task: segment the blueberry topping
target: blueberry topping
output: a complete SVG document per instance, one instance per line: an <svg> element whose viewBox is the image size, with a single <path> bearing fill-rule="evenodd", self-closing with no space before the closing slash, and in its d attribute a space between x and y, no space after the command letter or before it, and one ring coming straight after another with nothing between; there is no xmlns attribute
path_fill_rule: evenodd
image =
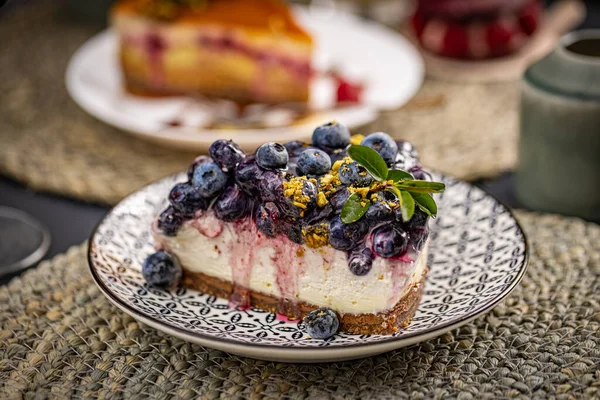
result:
<svg viewBox="0 0 600 400"><path fill-rule="evenodd" d="M224 189L227 183L227 176L215 162L206 162L197 166L194 172L192 183L200 195L205 198L209 198L214 196Z"/></svg>
<svg viewBox="0 0 600 400"><path fill-rule="evenodd" d="M326 308L320 308L307 314L303 321L308 335L312 338L319 339L328 339L337 333L339 329L339 320L336 314L333 310Z"/></svg>
<svg viewBox="0 0 600 400"><path fill-rule="evenodd" d="M246 194L236 185L233 185L228 187L221 193L216 202L215 211L218 218L225 221L235 221L245 216L249 213L250 205L250 201Z"/></svg>
<svg viewBox="0 0 600 400"><path fill-rule="evenodd" d="M158 229L162 231L166 236L172 237L176 235L181 226L183 222L183 217L171 206L170 206L160 214L157 225Z"/></svg>
<svg viewBox="0 0 600 400"><path fill-rule="evenodd" d="M230 140L221 139L213 142L209 149L209 154L218 166L227 171L231 171L245 158L245 154L237 144Z"/></svg>
<svg viewBox="0 0 600 400"><path fill-rule="evenodd" d="M342 124L335 122L330 122L316 128L313 133L312 138L312 144L320 148L329 149L338 149L347 147L350 143L350 133L347 127Z"/></svg>
<svg viewBox="0 0 600 400"><path fill-rule="evenodd" d="M328 153L330 157L331 161L332 164L348 156L348 152L346 148L342 149L337 149Z"/></svg>
<svg viewBox="0 0 600 400"><path fill-rule="evenodd" d="M282 200L283 196L283 179L281 173L274 171L265 171L262 175L258 183L258 187L260 195L263 201L268 202L274 202Z"/></svg>
<svg viewBox="0 0 600 400"><path fill-rule="evenodd" d="M384 226L375 230L373 234L373 249L376 254L384 258L388 258L404 254L406 252L408 244L408 238L406 232L400 231L388 226Z"/></svg>
<svg viewBox="0 0 600 400"><path fill-rule="evenodd" d="M206 210L208 206L207 200L200 196L197 190L189 183L177 183L172 189L169 194L169 202L176 210L185 216L192 216L198 210Z"/></svg>
<svg viewBox="0 0 600 400"><path fill-rule="evenodd" d="M388 135L382 132L377 132L369 135L362 140L361 145L369 147L373 149L378 152L388 165L390 165L395 161L398 150L398 146L396 142Z"/></svg>
<svg viewBox="0 0 600 400"><path fill-rule="evenodd" d="M151 286L162 287L169 287L175 285L180 280L182 273L182 269L176 258L163 251L157 251L147 257L142 266L142 274L147 283Z"/></svg>
<svg viewBox="0 0 600 400"><path fill-rule="evenodd" d="M332 204L328 202L324 207L314 208L307 213L305 215L304 219L307 224L311 225L315 225L319 223L324 222L323 220L328 223L329 218L334 212Z"/></svg>
<svg viewBox="0 0 600 400"><path fill-rule="evenodd" d="M368 186L372 183L373 179L372 177L364 167L355 162L350 162L341 166L339 170L339 177L341 182L346 185L363 186Z"/></svg>
<svg viewBox="0 0 600 400"><path fill-rule="evenodd" d="M323 175L329 172L332 164L329 155L322 150L314 149L305 149L300 155L297 162L297 169L298 175L305 175L316 176Z"/></svg>
<svg viewBox="0 0 600 400"><path fill-rule="evenodd" d="M339 250L348 250L354 247L362 241L367 233L369 228L368 225L364 219L358 221L350 224L346 224L342 222L339 216L336 216L331 219L329 227L329 242L331 246Z"/></svg>
<svg viewBox="0 0 600 400"><path fill-rule="evenodd" d="M429 236L429 229L426 225L423 229L415 229L410 232L410 244L412 248L416 251L421 251L427 240Z"/></svg>
<svg viewBox="0 0 600 400"><path fill-rule="evenodd" d="M195 169L198 165L211 161L211 158L207 156L203 155L196 157L192 163L189 167L187 173L188 180L192 181Z"/></svg>
<svg viewBox="0 0 600 400"><path fill-rule="evenodd" d="M412 218L407 222L403 224L404 229L408 231L416 229L424 229L427 225L429 218L430 217L418 208L416 208ZM396 213L396 218L398 221L402 221L401 215L400 211Z"/></svg>
<svg viewBox="0 0 600 400"><path fill-rule="evenodd" d="M288 142L283 145L286 149L290 157L297 156L306 148L306 144L304 142L298 141L292 141Z"/></svg>
<svg viewBox="0 0 600 400"><path fill-rule="evenodd" d="M385 203L381 202L376 202L371 204L371 205L365 214L365 218L370 225L375 225L379 223L389 221L394 219L394 213L392 209Z"/></svg>
<svg viewBox="0 0 600 400"><path fill-rule="evenodd" d="M256 158L258 163L262 168L269 169L282 169L286 167L289 160L289 155L285 147L279 143L269 142L259 147L256 154Z"/></svg>
<svg viewBox="0 0 600 400"><path fill-rule="evenodd" d="M350 271L354 274L358 276L363 276L369 273L372 267L373 260L374 256L371 250L367 247L351 252L349 256L348 264Z"/></svg>
<svg viewBox="0 0 600 400"><path fill-rule="evenodd" d="M345 203L350 196L350 193L346 187L341 187L330 197L329 201L332 206L336 212L336 213L340 213Z"/></svg>
<svg viewBox="0 0 600 400"><path fill-rule="evenodd" d="M278 227L278 232L285 234L291 241L298 244L304 244L304 239L302 235L302 228L300 224L296 221L292 219L282 219Z"/></svg>
<svg viewBox="0 0 600 400"><path fill-rule="evenodd" d="M268 236L274 237L278 233L276 228L279 218L279 211L276 205L272 202L268 202L259 206L255 213L255 221L259 230L266 234Z"/></svg>
<svg viewBox="0 0 600 400"><path fill-rule="evenodd" d="M260 178L264 171L257 164L254 156L249 156L238 165L235 171L235 181L240 188L250 195L257 195L259 192L258 186Z"/></svg>

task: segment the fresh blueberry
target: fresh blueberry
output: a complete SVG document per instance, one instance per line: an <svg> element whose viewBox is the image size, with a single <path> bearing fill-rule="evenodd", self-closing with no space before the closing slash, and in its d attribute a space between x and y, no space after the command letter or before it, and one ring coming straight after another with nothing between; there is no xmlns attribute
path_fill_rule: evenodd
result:
<svg viewBox="0 0 600 400"><path fill-rule="evenodd" d="M390 227L385 226L375 230L373 234L373 249L376 254L384 258L388 258L404 254L406 252L408 244L408 238L406 233Z"/></svg>
<svg viewBox="0 0 600 400"><path fill-rule="evenodd" d="M337 333L339 329L339 320L336 314L333 310L326 308L322 308L309 312L303 320L304 326L305 324L307 334L312 338L317 339L328 339Z"/></svg>
<svg viewBox="0 0 600 400"><path fill-rule="evenodd" d="M172 206L170 206L160 214L157 225L158 229L162 231L166 236L175 236L180 228L183 222L183 216L176 211Z"/></svg>
<svg viewBox="0 0 600 400"><path fill-rule="evenodd" d="M307 149L300 154L297 163L297 171L299 175L309 175L314 176L323 175L329 172L332 164L329 155L322 150L314 149Z"/></svg>
<svg viewBox="0 0 600 400"><path fill-rule="evenodd" d="M255 213L255 221L257 225L258 229L267 235L272 237L276 236L277 232L277 225L279 218L279 211L276 205L272 202L267 202L267 203L260 205L257 209Z"/></svg>
<svg viewBox="0 0 600 400"><path fill-rule="evenodd" d="M347 127L340 123L333 121L320 126L315 129L312 136L312 144L320 148L329 149L338 149L347 147L350 143L350 133Z"/></svg>
<svg viewBox="0 0 600 400"><path fill-rule="evenodd" d="M330 222L329 229L329 242L331 246L339 250L349 250L358 244L363 240L369 229L368 225L364 219L358 221L350 224L346 224L342 222L339 216L334 216Z"/></svg>
<svg viewBox="0 0 600 400"><path fill-rule="evenodd" d="M182 273L182 269L176 258L163 251L157 251L147 257L142 266L142 274L147 283L151 286L162 287L169 287L174 285L180 280Z"/></svg>
<svg viewBox="0 0 600 400"><path fill-rule="evenodd" d="M214 196L224 189L227 183L227 176L215 162L207 162L199 165L195 168L192 183L200 195L205 198L209 198Z"/></svg>
<svg viewBox="0 0 600 400"><path fill-rule="evenodd" d="M424 170L419 166L415 166L408 171L412 174L415 180L432 181L432 177L429 173Z"/></svg>
<svg viewBox="0 0 600 400"><path fill-rule="evenodd" d="M346 185L363 186L369 186L373 182L373 178L363 166L355 162L350 162L341 166L339 170L339 177L341 182Z"/></svg>
<svg viewBox="0 0 600 400"><path fill-rule="evenodd" d="M398 152L398 148L397 144L390 136L385 133L381 132L377 132L369 135L364 138L361 143L362 146L366 146L371 148L378 152L388 165L391 165L395 160Z"/></svg>
<svg viewBox="0 0 600 400"><path fill-rule="evenodd" d="M373 260L374 256L371 250L367 247L361 249L350 252L348 263L350 271L354 274L358 276L363 276L369 273L372 267Z"/></svg>
<svg viewBox="0 0 600 400"><path fill-rule="evenodd" d="M199 155L201 156L196 157L192 163L189 167L187 173L188 180L192 181L195 169L198 165L211 161L210 157L203 155Z"/></svg>
<svg viewBox="0 0 600 400"><path fill-rule="evenodd" d="M250 209L250 201L246 194L236 185L233 185L226 188L219 196L216 201L215 210L217 217L225 221L235 221L247 215Z"/></svg>
<svg viewBox="0 0 600 400"><path fill-rule="evenodd" d="M258 163L262 168L269 169L282 169L286 167L289 160L289 155L285 147L278 143L270 142L264 144L259 147L256 153L256 158Z"/></svg>
<svg viewBox="0 0 600 400"><path fill-rule="evenodd" d="M382 222L384 222L394 218L394 213L392 209L386 203L382 202L376 202L371 204L371 205L365 214L366 221L372 226Z"/></svg>
<svg viewBox="0 0 600 400"><path fill-rule="evenodd" d="M258 190L261 197L263 201L268 202L275 202L281 200L283 196L283 178L280 172L274 171L265 171L261 176L258 185Z"/></svg>
<svg viewBox="0 0 600 400"><path fill-rule="evenodd" d="M172 206L184 216L191 216L198 210L206 210L208 206L207 200L200 196L197 190L189 183L177 183L172 189L169 194L169 201Z"/></svg>
<svg viewBox="0 0 600 400"><path fill-rule="evenodd" d="M293 242L299 244L304 244L304 239L302 233L302 227L297 220L293 219L289 219L285 218L286 219L281 219L278 228L278 232L285 234Z"/></svg>
<svg viewBox="0 0 600 400"><path fill-rule="evenodd" d="M235 181L240 188L250 195L254 196L259 193L258 185L260 180L260 178L264 171L257 164L254 156L249 156L238 165L235 171Z"/></svg>
<svg viewBox="0 0 600 400"><path fill-rule="evenodd" d="M286 149L290 157L297 156L302 153L307 146L304 142L300 141L292 141L288 142L283 145Z"/></svg>
<svg viewBox="0 0 600 400"><path fill-rule="evenodd" d="M209 149L209 154L218 166L227 171L231 171L245 158L245 154L237 144L230 140L221 139L212 143Z"/></svg>
<svg viewBox="0 0 600 400"><path fill-rule="evenodd" d="M330 198L329 201L333 208L337 213L340 213L345 203L350 196L350 193L346 187L341 186L337 190Z"/></svg>

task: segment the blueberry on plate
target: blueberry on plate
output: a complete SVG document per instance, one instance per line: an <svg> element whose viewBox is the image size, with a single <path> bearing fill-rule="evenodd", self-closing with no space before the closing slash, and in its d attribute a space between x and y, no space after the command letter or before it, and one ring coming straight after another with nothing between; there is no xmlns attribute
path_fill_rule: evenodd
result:
<svg viewBox="0 0 600 400"><path fill-rule="evenodd" d="M305 175L316 176L323 175L329 172L332 164L329 155L323 151L318 149L305 149L300 155L297 161L297 169L298 175Z"/></svg>
<svg viewBox="0 0 600 400"><path fill-rule="evenodd" d="M246 194L235 184L228 187L219 195L215 204L215 212L218 218L224 221L235 221L247 215L250 210L250 201Z"/></svg>
<svg viewBox="0 0 600 400"><path fill-rule="evenodd" d="M146 281L151 286L166 288L175 285L180 279L182 275L182 269L176 258L163 251L157 251L147 257L142 266L142 275Z"/></svg>
<svg viewBox="0 0 600 400"><path fill-rule="evenodd" d="M162 231L165 235L171 237L175 236L183 223L183 219L182 215L177 212L172 206L170 206L162 212L159 217L157 225L158 229Z"/></svg>
<svg viewBox="0 0 600 400"><path fill-rule="evenodd" d="M189 183L178 183L171 190L168 197L170 204L178 211L185 216L192 216L198 210L206 210L208 206L208 202L205 198L201 197L197 190Z"/></svg>
<svg viewBox="0 0 600 400"><path fill-rule="evenodd" d="M371 134L367 136L362 140L361 145L364 146L369 147L378 152L388 165L391 165L396 160L396 156L398 152L398 146L396 142L387 134L382 132L377 132Z"/></svg>
<svg viewBox="0 0 600 400"><path fill-rule="evenodd" d="M245 154L237 144L230 140L221 139L212 143L209 149L209 153L211 157L215 162L218 165L223 169L227 171L231 171L245 158Z"/></svg>
<svg viewBox="0 0 600 400"><path fill-rule="evenodd" d="M384 226L375 230L373 234L373 251L378 255L385 258L389 258L401 255L406 252L408 245L408 236L405 232L386 226Z"/></svg>
<svg viewBox="0 0 600 400"><path fill-rule="evenodd" d="M256 210L254 216L256 225L260 231L264 233L268 236L272 237L276 236L277 232L277 226L280 214L278 209L276 205L272 202L267 202L267 203L259 205Z"/></svg>
<svg viewBox="0 0 600 400"><path fill-rule="evenodd" d="M289 160L289 155L285 147L278 143L273 142L269 142L264 144L259 147L256 153L256 159L258 163L262 168L267 169L281 169L286 168Z"/></svg>
<svg viewBox="0 0 600 400"><path fill-rule="evenodd" d="M320 126L315 129L312 136L312 144L320 148L329 149L338 149L347 147L350 143L350 133L347 127L337 122L333 121Z"/></svg>
<svg viewBox="0 0 600 400"><path fill-rule="evenodd" d="M329 242L331 246L339 250L350 250L364 240L364 238L367 233L369 228L367 222L363 219L350 224L346 224L342 222L339 216L336 216L331 219L329 227Z"/></svg>
<svg viewBox="0 0 600 400"><path fill-rule="evenodd" d="M207 156L203 155L199 155L201 156L196 157L192 163L190 165L187 172L187 176L190 181L193 179L193 174L197 166L206 162L210 162L211 158Z"/></svg>
<svg viewBox="0 0 600 400"><path fill-rule="evenodd" d="M311 338L320 339L327 339L335 335L339 329L339 320L337 314L332 310L328 308L321 308L312 311L306 315L303 321L307 333Z"/></svg>
<svg viewBox="0 0 600 400"><path fill-rule="evenodd" d="M373 182L373 178L366 169L361 165L355 162L351 162L342 165L339 170L339 176L340 180L344 185L365 186L369 186Z"/></svg>
<svg viewBox="0 0 600 400"><path fill-rule="evenodd" d="M349 254L348 263L349 268L351 272L355 275L359 276L363 276L369 273L372 267L374 256L372 251L368 247L364 247L364 248L353 251Z"/></svg>
<svg viewBox="0 0 600 400"><path fill-rule="evenodd" d="M227 183L227 176L215 162L207 162L199 165L195 168L192 183L200 195L205 198L209 198L214 196L224 189Z"/></svg>
<svg viewBox="0 0 600 400"><path fill-rule="evenodd" d="M238 165L235 171L235 181L240 188L248 194L253 196L259 194L259 181L264 171L257 164L254 156L249 156Z"/></svg>

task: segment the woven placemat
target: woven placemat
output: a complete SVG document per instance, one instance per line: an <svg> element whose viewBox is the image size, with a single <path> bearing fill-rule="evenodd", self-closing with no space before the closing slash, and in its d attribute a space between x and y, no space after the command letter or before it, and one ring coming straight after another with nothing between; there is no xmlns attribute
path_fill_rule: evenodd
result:
<svg viewBox="0 0 600 400"><path fill-rule="evenodd" d="M85 246L76 247L16 279L0 290L0 398L68 398L78 396L108 398L193 398L199 395L203 398L278 398L284 395L294 398L316 397L357 398L440 398L447 396L460 399L521 397L554 398L600 398L600 226L575 219L520 212L518 217L530 239L531 259L527 274L513 294L486 316L438 338L379 356L349 362L309 365L273 363L238 357L185 342L139 323L110 304L93 283L87 269Z"/></svg>
<svg viewBox="0 0 600 400"><path fill-rule="evenodd" d="M134 190L150 182L185 168L194 155L156 146L131 137L85 114L69 97L64 86L64 73L70 57L78 47L99 29L73 23L65 17L59 0L16 7L8 13L0 14L0 38L11 38L2 42L0 94L0 172L24 183L37 190L48 191L85 200L113 204ZM463 179L489 177L514 167L516 156L517 84L465 85L428 80L417 97L402 110L384 113L369 129L386 131L396 137L413 141L421 151L424 162L435 169Z"/></svg>

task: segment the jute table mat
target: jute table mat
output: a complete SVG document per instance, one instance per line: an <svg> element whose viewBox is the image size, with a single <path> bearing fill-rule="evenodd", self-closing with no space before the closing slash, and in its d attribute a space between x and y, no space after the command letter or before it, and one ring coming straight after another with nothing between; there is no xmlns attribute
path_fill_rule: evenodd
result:
<svg viewBox="0 0 600 400"><path fill-rule="evenodd" d="M64 86L64 74L70 55L99 29L80 25L67 19L58 0L17 7L8 13L0 14L1 57L0 104L0 172L24 183L35 189L52 192L85 200L113 204L143 185L185 168L194 155L159 147L128 136L84 113L69 97ZM427 165L460 178L468 179L491 176L514 167L516 155L517 84L485 85L460 85L427 80L417 97L401 110L385 113L367 129L387 131L396 137L411 140L418 146Z"/></svg>
<svg viewBox="0 0 600 400"><path fill-rule="evenodd" d="M318 397L353 398L491 398L525 397L548 398L600 398L600 226L575 219L529 213L518 213L531 243L531 262L524 280L511 296L486 316L438 338L379 356L355 361L313 365L283 364L242 358L188 343L140 324L110 304L94 285L88 272L84 245L76 247L16 279L0 290L0 399L89 397L139 399L177 396L181 398L278 398L283 395L293 398Z"/></svg>

